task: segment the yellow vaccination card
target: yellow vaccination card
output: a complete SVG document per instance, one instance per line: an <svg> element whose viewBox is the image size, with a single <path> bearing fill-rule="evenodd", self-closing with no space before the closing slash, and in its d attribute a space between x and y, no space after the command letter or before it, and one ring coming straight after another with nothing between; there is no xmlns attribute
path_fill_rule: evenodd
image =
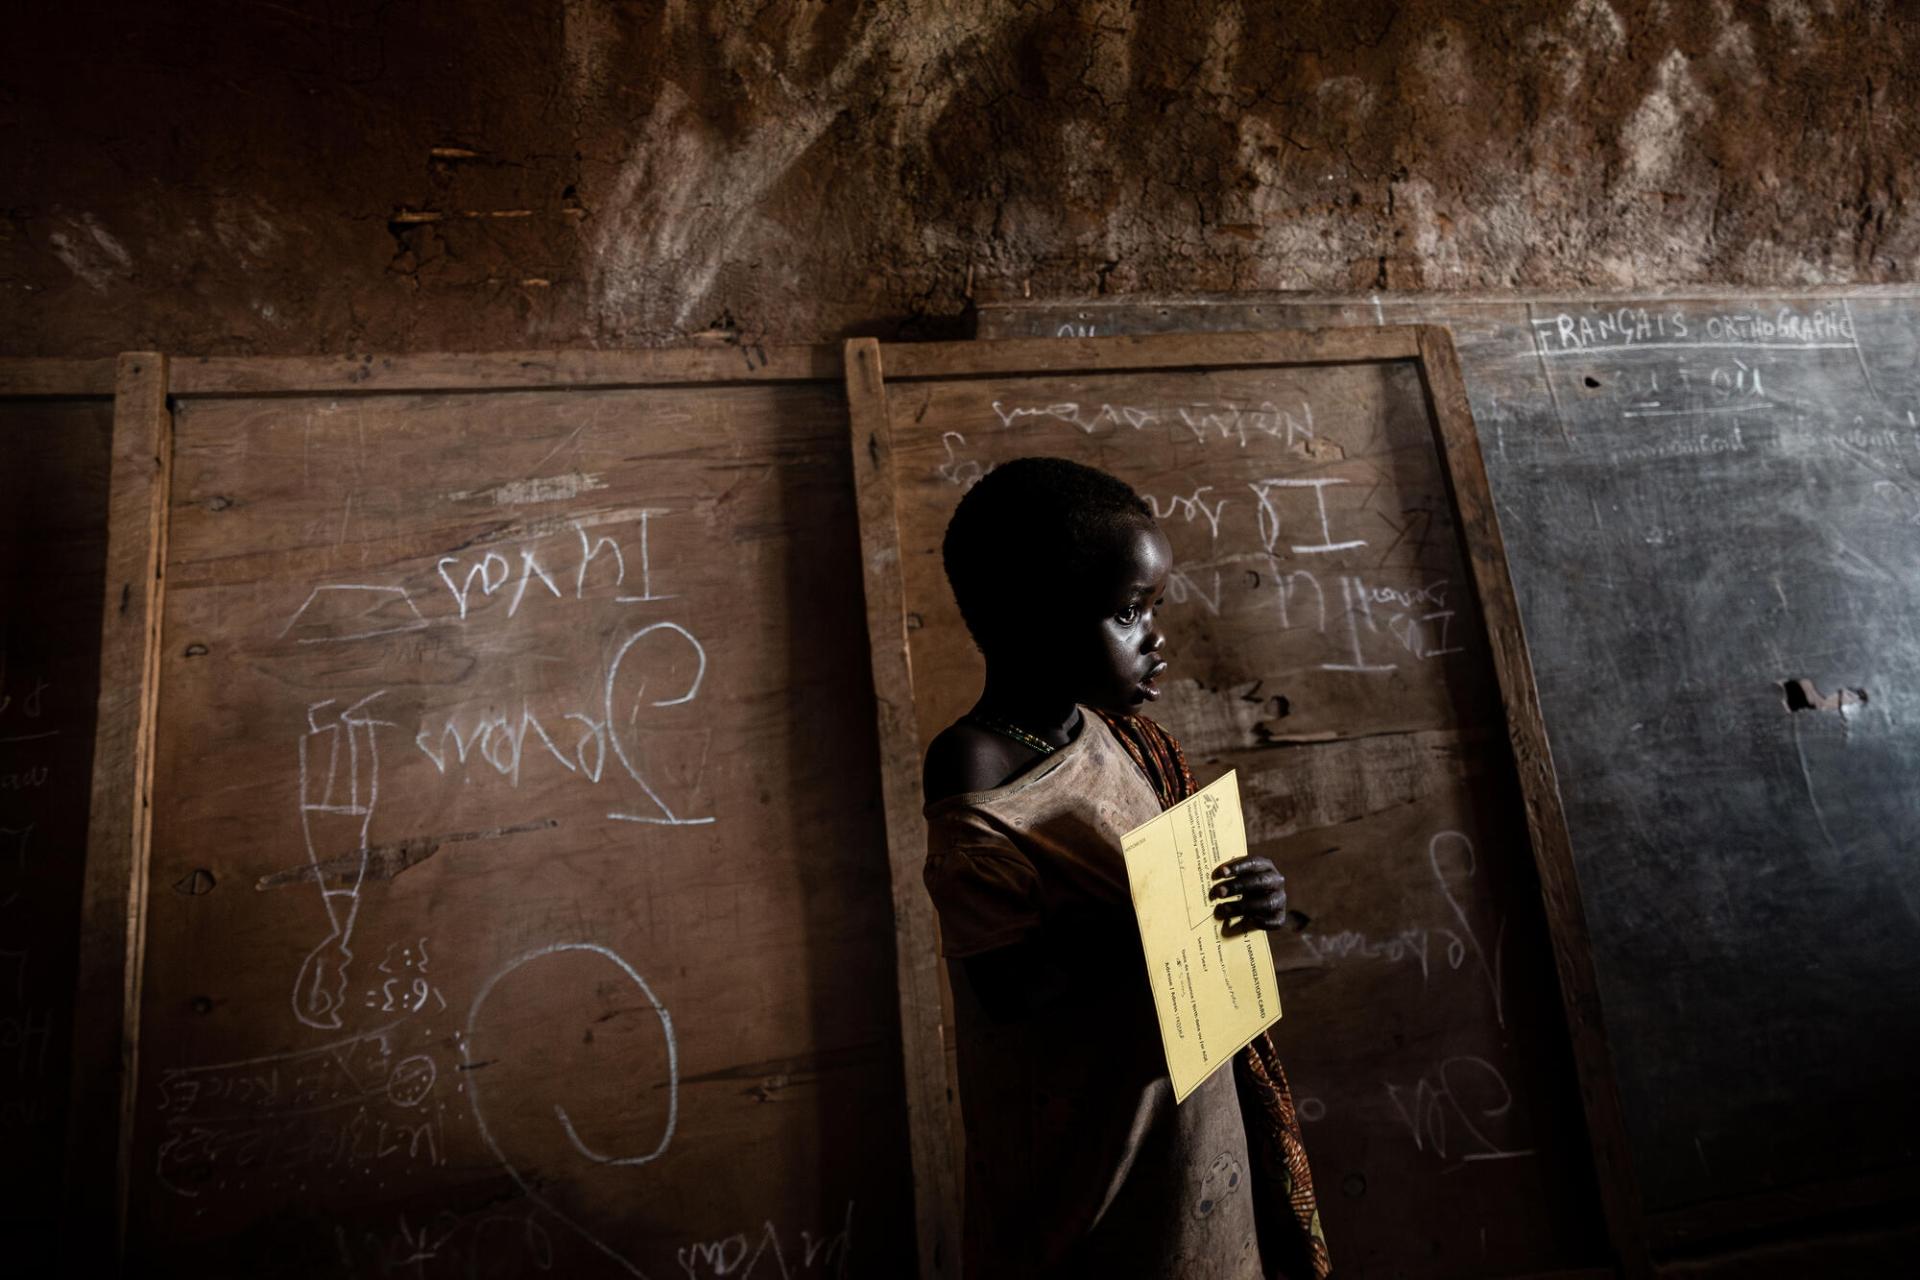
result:
<svg viewBox="0 0 1920 1280"><path fill-rule="evenodd" d="M1236 774L1230 771L1208 787L1124 836L1123 851L1176 1101L1183 1101L1211 1074L1281 1016L1275 973L1266 933L1257 929L1228 938L1208 896L1217 865L1246 855L1246 840Z"/></svg>

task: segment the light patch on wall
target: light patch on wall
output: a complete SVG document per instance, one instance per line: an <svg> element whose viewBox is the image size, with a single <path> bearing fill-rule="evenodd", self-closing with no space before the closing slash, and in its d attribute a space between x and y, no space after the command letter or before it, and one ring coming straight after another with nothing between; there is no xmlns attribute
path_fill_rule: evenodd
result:
<svg viewBox="0 0 1920 1280"><path fill-rule="evenodd" d="M1732 6L1725 0L1716 0L1716 22L1721 29L1713 48L1714 56L1724 60L1743 73L1751 73L1756 65L1756 54L1750 24L1737 19Z"/></svg>
<svg viewBox="0 0 1920 1280"><path fill-rule="evenodd" d="M1477 81L1467 60L1465 34L1457 24L1442 20L1421 39L1414 53L1414 67L1428 83L1428 92L1440 101L1456 105L1465 102L1469 88Z"/></svg>
<svg viewBox="0 0 1920 1280"><path fill-rule="evenodd" d="M602 0L565 0L562 15L562 40L570 96L577 107L593 99L604 85L609 51L616 42L618 31L617 20Z"/></svg>
<svg viewBox="0 0 1920 1280"><path fill-rule="evenodd" d="M131 256L123 244L103 227L91 213L83 213L76 218L67 217L65 229L51 233L48 242L56 256L72 274L95 291L104 293L114 278L131 274Z"/></svg>
<svg viewBox="0 0 1920 1280"><path fill-rule="evenodd" d="M1530 58L1553 75L1563 96L1574 96L1584 83L1590 64L1605 65L1621 55L1626 47L1627 31L1620 17L1605 0L1577 0L1556 21L1543 23L1528 32L1522 43Z"/></svg>
<svg viewBox="0 0 1920 1280"><path fill-rule="evenodd" d="M1217 97L1228 98L1234 94L1233 65L1240 44L1244 21L1241 5L1236 2L1218 4L1208 34L1208 46L1198 71L1198 81L1203 90Z"/></svg>
<svg viewBox="0 0 1920 1280"><path fill-rule="evenodd" d="M1692 81L1687 57L1676 48L1660 63L1653 87L1630 116L1622 130L1620 141L1630 179L1641 185L1657 184L1671 175L1688 140L1688 125L1711 110L1711 103Z"/></svg>
<svg viewBox="0 0 1920 1280"><path fill-rule="evenodd" d="M281 232L267 215L271 208L261 201L218 198L214 201L212 220L214 236L223 249L236 256L258 260L270 254L282 240Z"/></svg>
<svg viewBox="0 0 1920 1280"><path fill-rule="evenodd" d="M948 64L955 49L994 32L1015 6L1004 2L989 13L976 9L944 21L927 23L902 9L875 12L823 76L806 85L792 82L767 47L731 28L719 40L722 61L749 74L762 91L759 118L738 137L720 137L680 86L667 81L628 150L589 242L594 327L612 336L680 331L713 305L710 294L738 245L765 222L756 214L761 201L802 158L846 107L846 99L869 78L885 77L878 100L893 101L898 86L950 80L956 73ZM803 66L819 60L789 43L789 66ZM669 32L688 17L669 12ZM914 128L930 119L924 106L915 114ZM903 125L893 122L894 142L898 146Z"/></svg>
<svg viewBox="0 0 1920 1280"><path fill-rule="evenodd" d="M1805 0L1769 0L1767 7L1768 17L1774 25L1789 28L1796 48L1803 47L1813 40L1812 18Z"/></svg>
<svg viewBox="0 0 1920 1280"><path fill-rule="evenodd" d="M1137 0L1098 0L1085 7L1084 21L1089 30L1091 56L1082 75L1084 82L1108 104L1123 104L1130 88L1132 77L1132 44L1138 12Z"/></svg>

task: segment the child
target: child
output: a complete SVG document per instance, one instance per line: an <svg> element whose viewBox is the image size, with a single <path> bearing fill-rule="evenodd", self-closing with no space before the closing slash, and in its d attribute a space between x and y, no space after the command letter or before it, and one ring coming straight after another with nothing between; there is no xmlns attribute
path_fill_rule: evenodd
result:
<svg viewBox="0 0 1920 1280"><path fill-rule="evenodd" d="M986 661L985 687L974 709L932 741L924 766L929 851L923 877L937 908L954 991L967 1163L964 1274L969 1277L1074 1276L1257 1280L1325 1277L1327 1260L1285 1076L1266 1036L1175 1107L1120 852L1120 837L1194 789L1176 741L1135 710L1159 697L1165 639L1155 618L1173 559L1146 503L1120 479L1065 459L1024 458L993 469L963 497L944 536L944 566L964 619ZM1222 866L1216 913L1231 931L1282 927L1285 883L1267 858L1251 857Z"/></svg>

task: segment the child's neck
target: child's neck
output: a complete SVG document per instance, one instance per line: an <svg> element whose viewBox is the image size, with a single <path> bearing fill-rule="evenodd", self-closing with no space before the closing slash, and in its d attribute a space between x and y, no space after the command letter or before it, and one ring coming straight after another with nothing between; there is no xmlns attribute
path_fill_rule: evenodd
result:
<svg viewBox="0 0 1920 1280"><path fill-rule="evenodd" d="M1051 741L1063 742L1070 738L1077 727L1080 710L1073 700L1060 694L1056 685L989 667L983 692L973 709L976 714L1010 723Z"/></svg>

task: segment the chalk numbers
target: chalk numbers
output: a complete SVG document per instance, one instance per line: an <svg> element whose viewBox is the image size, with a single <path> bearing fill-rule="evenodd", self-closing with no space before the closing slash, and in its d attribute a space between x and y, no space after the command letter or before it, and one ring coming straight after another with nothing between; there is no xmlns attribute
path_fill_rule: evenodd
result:
<svg viewBox="0 0 1920 1280"><path fill-rule="evenodd" d="M408 1014L420 1012L429 1008L442 1009L448 1007L445 997L425 975L430 963L428 940L422 936L415 945L399 947L390 946L377 971L387 976L364 993L365 1007L375 1012Z"/></svg>

